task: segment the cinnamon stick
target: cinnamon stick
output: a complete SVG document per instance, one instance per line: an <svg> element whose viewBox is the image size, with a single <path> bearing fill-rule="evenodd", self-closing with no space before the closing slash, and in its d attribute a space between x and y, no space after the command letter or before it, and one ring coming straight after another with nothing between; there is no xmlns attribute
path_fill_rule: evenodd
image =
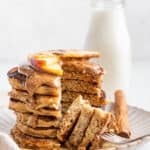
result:
<svg viewBox="0 0 150 150"><path fill-rule="evenodd" d="M115 93L115 109L114 107L115 115L116 119L118 128L118 134L121 136L128 138L131 136L131 133L129 125L128 114L128 110L125 96L124 92L121 90L117 90Z"/></svg>

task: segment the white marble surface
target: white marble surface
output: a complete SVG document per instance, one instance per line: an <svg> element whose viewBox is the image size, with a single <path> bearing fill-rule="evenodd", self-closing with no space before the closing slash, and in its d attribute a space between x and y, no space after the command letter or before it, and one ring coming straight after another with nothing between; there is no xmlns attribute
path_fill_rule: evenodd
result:
<svg viewBox="0 0 150 150"><path fill-rule="evenodd" d="M140 107L146 110L150 111L150 68L150 62L146 61L142 61L140 62L134 62L132 66L132 73L131 82L131 86L129 90L128 97L128 104L134 105L138 107ZM10 87L8 83L6 74L9 68L10 69L13 65L14 67L15 63L0 63L0 101L0 105L7 105L8 101L7 92L9 91ZM142 150L148 150L150 146L150 142L148 143L143 145L137 148L137 149Z"/></svg>

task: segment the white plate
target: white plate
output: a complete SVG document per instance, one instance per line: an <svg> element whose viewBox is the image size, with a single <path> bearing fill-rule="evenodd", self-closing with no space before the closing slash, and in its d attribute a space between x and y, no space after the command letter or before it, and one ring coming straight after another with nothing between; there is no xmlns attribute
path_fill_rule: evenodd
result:
<svg viewBox="0 0 150 150"><path fill-rule="evenodd" d="M150 133L150 112L145 111L136 107L128 106L129 116L129 120L131 128L132 133L132 137L130 138L133 138L138 135L142 135L146 133ZM14 125L16 121L15 115L14 112L13 112L6 107L0 107L0 132L3 132L9 135L10 135L10 131L11 129ZM139 146L144 143L150 141L150 137L146 137L148 138L142 138L139 140L129 144L127 144L120 146L115 145L114 147L108 148L106 149L114 149L112 150L119 149L135 149L136 146ZM105 110L113 112L113 103L112 103L109 105L105 106Z"/></svg>

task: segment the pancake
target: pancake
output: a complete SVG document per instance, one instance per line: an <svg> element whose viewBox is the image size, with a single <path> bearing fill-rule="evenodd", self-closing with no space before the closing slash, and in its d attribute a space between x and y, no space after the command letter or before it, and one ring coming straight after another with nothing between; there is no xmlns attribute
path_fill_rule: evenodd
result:
<svg viewBox="0 0 150 150"><path fill-rule="evenodd" d="M60 102L61 98L59 95L59 97L39 95L35 95L31 97L29 96L27 92L13 89L8 95L10 96L10 98L23 102L30 106L32 106L32 108L37 110L38 109L46 107L47 108L55 109L59 109L60 107Z"/></svg>
<svg viewBox="0 0 150 150"><path fill-rule="evenodd" d="M8 94L9 97L13 99L15 99L21 101L25 103L27 103L29 100L30 99L28 94L27 91L23 91L14 89L12 89Z"/></svg>
<svg viewBox="0 0 150 150"><path fill-rule="evenodd" d="M59 120L55 118L46 116L47 117L43 116L40 116L27 113L17 113L19 112L16 113L17 117L17 121L21 122L21 123L33 128L44 127L54 127L58 128L59 126Z"/></svg>
<svg viewBox="0 0 150 150"><path fill-rule="evenodd" d="M90 84L89 82L86 82L78 80L62 80L62 91L68 91L81 92L91 94L100 95L101 90L99 86L98 88L98 86L94 84Z"/></svg>
<svg viewBox="0 0 150 150"><path fill-rule="evenodd" d="M50 87L46 85L43 85L39 87L35 90L35 94L44 95L48 95L59 96L61 92L61 90L60 92L61 88L58 88ZM8 78L9 82L12 87L13 88L19 90L27 91L26 87L25 87L19 79L13 78Z"/></svg>
<svg viewBox="0 0 150 150"><path fill-rule="evenodd" d="M10 99L9 102L9 109L10 109L16 112L26 113L30 113L29 112L26 107L25 103L18 101L17 101Z"/></svg>
<svg viewBox="0 0 150 150"><path fill-rule="evenodd" d="M62 102L65 103L71 103L80 95L82 95L83 99L84 99L88 100L91 105L97 107L103 106L109 103L108 102L106 99L106 96L104 91L102 89L99 95L100 96L93 94L84 93L80 92L68 91L63 91L62 94Z"/></svg>
<svg viewBox="0 0 150 150"><path fill-rule="evenodd" d="M19 122L18 121L16 125L19 130L25 134L30 135L36 137L40 137L43 138L41 137L45 138L43 137L52 138L56 138L57 128L32 128Z"/></svg>
<svg viewBox="0 0 150 150"><path fill-rule="evenodd" d="M55 94L57 91L57 89L60 89L60 77L46 73L39 72L34 70L29 66L19 66L21 67L16 67L10 70L7 75L8 75L8 79L12 87L16 89L24 90L28 91L28 92L30 96L36 93L41 94L39 93L44 92L43 94L46 94L48 90L48 95ZM38 89L41 87L42 85L42 89ZM38 91L40 92L37 92Z"/></svg>
<svg viewBox="0 0 150 150"><path fill-rule="evenodd" d="M38 150L60 150L60 147L61 145L57 139L45 138L41 138L29 136L24 134L16 127L14 127L11 131L11 133L14 139L19 145L22 149L23 148Z"/></svg>
<svg viewBox="0 0 150 150"><path fill-rule="evenodd" d="M100 54L99 53L95 51L96 52L92 51L83 50L67 49L69 50L63 49L59 49L57 50L53 50L45 51L37 53L38 54L50 56L53 55L59 56L57 57L61 58L61 60L80 59L84 59L95 58L100 57Z"/></svg>
<svg viewBox="0 0 150 150"><path fill-rule="evenodd" d="M15 112L26 113L32 113L37 115L46 116L51 116L57 118L61 118L61 111L59 110L48 109L42 108L43 109L34 110L26 105L25 103L19 101L13 100L11 99L9 103L9 108L15 111Z"/></svg>
<svg viewBox="0 0 150 150"><path fill-rule="evenodd" d="M98 108L94 108L94 113L90 122L87 129L86 130L85 134L80 144L79 143L79 147L87 147L92 143L94 139L97 135L98 134L102 134L107 131L108 127L107 129L108 125L112 122L112 117L111 113L103 111L102 110Z"/></svg>
<svg viewBox="0 0 150 150"><path fill-rule="evenodd" d="M76 99L71 105L64 116L61 122L60 123L60 128L57 133L57 138L62 142L64 142L69 136L69 135L77 121L80 115L82 106L87 102L83 101L81 96L77 97Z"/></svg>
<svg viewBox="0 0 150 150"><path fill-rule="evenodd" d="M63 62L62 67L64 71L65 72L69 72L73 73L72 72L85 75L88 76L94 76L92 77L96 76L98 77L99 76L104 75L105 71L104 73L104 70L100 65L91 63L90 62L76 61L69 61L67 62Z"/></svg>
<svg viewBox="0 0 150 150"><path fill-rule="evenodd" d="M94 76L90 74L87 74L75 72L70 72L64 71L63 74L62 79L66 79L79 80L83 81L97 84L99 87L102 83L103 78L103 74L101 75L97 74L99 75L94 75Z"/></svg>
<svg viewBox="0 0 150 150"><path fill-rule="evenodd" d="M75 126L72 132L70 137L69 138L69 142L73 147L77 147L80 143L84 135L90 121L93 114L94 110L89 104L84 104L82 108L81 113L79 117L78 121Z"/></svg>

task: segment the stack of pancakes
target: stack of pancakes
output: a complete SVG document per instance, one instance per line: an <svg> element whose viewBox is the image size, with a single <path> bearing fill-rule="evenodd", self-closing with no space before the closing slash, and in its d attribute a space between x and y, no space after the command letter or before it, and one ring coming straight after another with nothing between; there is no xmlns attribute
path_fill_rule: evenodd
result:
<svg viewBox="0 0 150 150"><path fill-rule="evenodd" d="M62 114L64 115L70 106L79 95L83 95L83 99L86 99L90 105L85 105L85 108L83 108L83 113L86 112L83 119L92 115L94 109L90 106L99 107L106 104L105 94L101 87L103 78L104 72L103 68L99 65L94 64L89 62L89 59L99 57L99 53L95 52L83 51L69 50L52 50L50 51L42 52L34 55L29 58L30 65L25 65L13 68L8 73L8 78L12 89L9 93L10 99L9 108L15 111L17 118L17 122L15 126L12 130L12 134L15 140L20 146L24 148L53 150L59 150L61 145L56 135L61 131L57 129L61 128L60 121L62 118ZM87 118L87 121L78 125L82 126L86 126L85 123L87 123L89 118ZM84 133L84 129L80 132ZM70 117L74 117L74 113L73 115Z"/></svg>
<svg viewBox="0 0 150 150"><path fill-rule="evenodd" d="M57 75L52 74L38 71L27 65L16 67L12 69L8 72L8 78L11 85L12 89L9 93L10 99L9 108L15 111L17 118L17 122L15 126L12 130L12 134L14 138L19 145L24 148L41 149L57 149L61 146L56 137L57 131L59 127L59 122L61 118L61 86L60 82L61 77Z"/></svg>
<svg viewBox="0 0 150 150"><path fill-rule="evenodd" d="M47 55L48 57L52 55L58 56L61 62L61 66L63 71L62 79L61 77L62 97L62 103L61 101L62 107L62 113L65 114L65 113L77 96L82 95L84 99L89 100L90 104L95 107L99 107L107 104L105 93L102 89L102 82L104 74L104 70L100 65L92 63L90 63L90 59L92 58L96 58L100 57L100 54L96 52L85 51L79 50L49 50L51 51L47 51L43 52L37 54L40 55ZM46 67L42 68L45 69L45 68Z"/></svg>
<svg viewBox="0 0 150 150"><path fill-rule="evenodd" d="M106 104L107 103L105 94L103 90L102 89L102 84L104 73L104 69L99 65L92 63L89 62L89 59L94 57L98 57L98 55L95 55L97 56L91 54L89 57L86 57L86 55L82 55L82 57L78 58L73 58L69 60L63 60L62 66L63 72L62 81L61 79L62 87L62 110L64 114L66 112L68 108L75 99L77 96L82 95L84 99L89 100L90 104L95 107L99 107Z"/></svg>

